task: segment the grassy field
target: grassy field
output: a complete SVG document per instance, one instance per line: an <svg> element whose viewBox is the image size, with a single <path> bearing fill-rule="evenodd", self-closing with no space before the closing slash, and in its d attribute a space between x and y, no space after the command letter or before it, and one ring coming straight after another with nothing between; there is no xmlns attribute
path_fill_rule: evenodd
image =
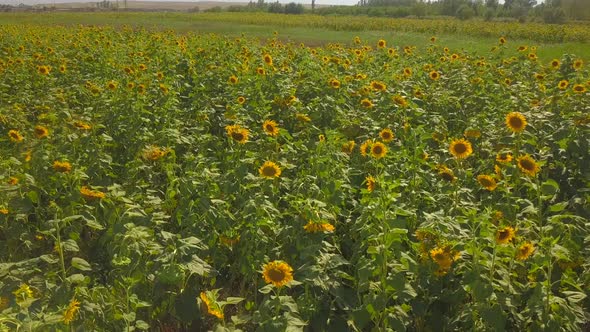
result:
<svg viewBox="0 0 590 332"><path fill-rule="evenodd" d="M313 46L335 43L350 44L356 35L372 44L383 38L392 41L396 47L415 46L422 49L428 47L431 36L436 36L439 44L454 50L472 52L476 55L484 55L497 45L499 36L507 36L508 40L506 55L510 56L519 54L516 49L523 45L537 47L537 56L543 61L547 62L564 54L573 54L586 60L590 60L590 28L584 25L558 26L500 24L479 22L473 23L464 23L451 20L396 20L364 18L356 17L347 23L346 18L324 18L317 16L297 16L262 14L261 19L251 13L202 13L198 14L176 13L112 13L42 13L38 14L16 13L8 13L0 14L0 24L67 25L104 25L119 26L128 25L150 29L165 30L171 29L177 32L216 33L235 37L244 35L249 37L266 38L274 31L278 32L280 39ZM572 32L563 34L562 38L570 41L560 42L551 41L557 30ZM510 37L511 33L528 36L530 38ZM478 29L476 24L482 24L483 29ZM521 29L517 34L515 29ZM538 35L534 30L539 29ZM588 35L583 34L588 30Z"/></svg>

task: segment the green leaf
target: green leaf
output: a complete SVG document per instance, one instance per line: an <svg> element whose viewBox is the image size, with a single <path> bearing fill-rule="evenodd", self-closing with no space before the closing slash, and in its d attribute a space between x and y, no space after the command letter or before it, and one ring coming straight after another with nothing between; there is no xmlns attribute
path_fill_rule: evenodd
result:
<svg viewBox="0 0 590 332"><path fill-rule="evenodd" d="M568 202L562 202L554 204L549 207L549 211L554 212L558 212L562 211L568 206Z"/></svg>
<svg viewBox="0 0 590 332"><path fill-rule="evenodd" d="M244 298L238 297L227 297L224 301L220 301L220 303L231 304L236 304L241 302L245 299Z"/></svg>
<svg viewBox="0 0 590 332"><path fill-rule="evenodd" d="M64 251L77 252L79 251L79 247L77 243L73 240L71 239L65 240L67 241L62 242L62 247Z"/></svg>
<svg viewBox="0 0 590 332"><path fill-rule="evenodd" d="M85 280L85 276L81 274L75 274L68 276L67 279L70 282L74 284L79 284L84 282Z"/></svg>
<svg viewBox="0 0 590 332"><path fill-rule="evenodd" d="M90 264L85 260L81 258L77 257L73 257L71 261L71 265L76 268L82 271L88 271L92 270Z"/></svg>
<svg viewBox="0 0 590 332"><path fill-rule="evenodd" d="M142 320L139 320L135 321L135 327L141 330L148 330L150 327L148 323Z"/></svg>
<svg viewBox="0 0 590 332"><path fill-rule="evenodd" d="M502 309L499 305L495 305L490 308L483 308L480 312L482 317L485 322L489 325L496 331L500 332L505 331L506 318Z"/></svg>
<svg viewBox="0 0 590 332"><path fill-rule="evenodd" d="M559 185L558 184L555 180L549 179L548 180L542 183L541 186L541 191L543 195L555 195L559 189Z"/></svg>
<svg viewBox="0 0 590 332"><path fill-rule="evenodd" d="M188 271L195 274L202 276L211 272L211 266L204 261L196 255L193 255L191 261L185 265Z"/></svg>
<svg viewBox="0 0 590 332"><path fill-rule="evenodd" d="M577 303L583 300L587 297L587 295L583 293L574 291L562 291L563 294L566 295L568 301L570 302Z"/></svg>

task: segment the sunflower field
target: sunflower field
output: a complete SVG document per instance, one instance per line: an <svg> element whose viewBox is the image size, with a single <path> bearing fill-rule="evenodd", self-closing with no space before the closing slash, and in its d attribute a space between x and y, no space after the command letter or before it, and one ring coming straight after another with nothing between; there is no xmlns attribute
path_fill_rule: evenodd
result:
<svg viewBox="0 0 590 332"><path fill-rule="evenodd" d="M0 33L0 331L563 331L588 329L590 280L590 70L582 58L567 53L547 63L538 59L535 46L516 45L502 35L483 57L448 48L434 36L424 48L396 44L395 32L375 42L356 38L349 43L314 47L281 41L280 35L271 33L266 40L139 29L127 27L2 25Z"/></svg>

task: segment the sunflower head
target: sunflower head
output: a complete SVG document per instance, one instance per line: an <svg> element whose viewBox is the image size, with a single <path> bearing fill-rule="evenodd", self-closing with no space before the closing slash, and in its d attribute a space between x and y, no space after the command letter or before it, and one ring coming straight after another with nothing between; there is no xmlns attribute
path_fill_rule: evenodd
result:
<svg viewBox="0 0 590 332"><path fill-rule="evenodd" d="M268 65L271 66L273 65L273 59L271 55L269 54L265 54L263 57L264 62Z"/></svg>
<svg viewBox="0 0 590 332"><path fill-rule="evenodd" d="M356 144L354 141L349 141L345 143L344 143L341 148L341 151L349 155L352 153Z"/></svg>
<svg viewBox="0 0 590 332"><path fill-rule="evenodd" d="M80 194L87 200L91 200L100 199L104 198L106 196L104 192L93 190L86 186L82 186L80 190Z"/></svg>
<svg viewBox="0 0 590 332"><path fill-rule="evenodd" d="M471 144L468 140L462 139L457 139L452 141L449 147L449 151L454 157L458 159L462 159L466 158L472 154L473 152Z"/></svg>
<svg viewBox="0 0 590 332"><path fill-rule="evenodd" d="M335 228L333 225L325 221L316 222L310 221L304 226L304 230L308 233L316 233L321 232L330 233L334 232Z"/></svg>
<svg viewBox="0 0 590 332"><path fill-rule="evenodd" d="M550 66L554 69L559 69L559 68L561 64L559 60L557 59L553 59L550 64Z"/></svg>
<svg viewBox="0 0 590 332"><path fill-rule="evenodd" d="M379 159L383 158L386 154L387 152L387 148L384 144L380 142L377 142L371 145L371 154L374 158Z"/></svg>
<svg viewBox="0 0 590 332"><path fill-rule="evenodd" d="M496 157L496 161L502 163L510 163L513 159L513 158L512 154L508 152L509 153L498 153Z"/></svg>
<svg viewBox="0 0 590 332"><path fill-rule="evenodd" d="M510 112L506 117L505 121L507 126L512 132L517 133L522 132L525 128L527 124L526 118L525 117L522 113L518 112Z"/></svg>
<svg viewBox="0 0 590 332"><path fill-rule="evenodd" d="M391 129L387 128L386 128L382 130L381 130L379 134L380 138L385 142L391 142L395 137Z"/></svg>
<svg viewBox="0 0 590 332"><path fill-rule="evenodd" d="M563 90L567 88L569 84L570 83L566 80L561 80L558 84L558 88L561 90Z"/></svg>
<svg viewBox="0 0 590 332"><path fill-rule="evenodd" d="M236 75L231 75L233 76L230 76L228 80L230 84L231 83L232 84L236 84L238 81L238 77L234 76Z"/></svg>
<svg viewBox="0 0 590 332"><path fill-rule="evenodd" d="M9 130L8 135L11 141L16 142L20 142L24 139L22 135L16 130L12 129L14 130Z"/></svg>
<svg viewBox="0 0 590 332"><path fill-rule="evenodd" d="M279 132L279 130L278 126L276 122L272 120L265 120L262 126L264 131L266 134L271 136L274 137L278 136Z"/></svg>
<svg viewBox="0 0 590 332"><path fill-rule="evenodd" d="M57 161L57 160L53 162L53 167L55 171L63 173L67 173L71 171L72 167L70 163L66 161Z"/></svg>
<svg viewBox="0 0 590 332"><path fill-rule="evenodd" d="M386 41L382 39L378 40L377 46L380 48L385 48L386 46Z"/></svg>
<svg viewBox="0 0 590 332"><path fill-rule="evenodd" d="M371 108L373 107L373 103L368 99L364 98L366 99L361 100L361 105L366 108Z"/></svg>
<svg viewBox="0 0 590 332"><path fill-rule="evenodd" d="M47 75L49 74L51 69L50 68L49 66L38 66L38 70L39 74L43 75Z"/></svg>
<svg viewBox="0 0 590 332"><path fill-rule="evenodd" d="M232 138L235 141L241 144L245 144L248 140L249 135L249 131L246 129L238 125L228 125L230 126L226 126L226 130L228 137Z"/></svg>
<svg viewBox="0 0 590 332"><path fill-rule="evenodd" d="M240 105L244 104L246 100L245 97L241 96L240 95L237 99L237 101Z"/></svg>
<svg viewBox="0 0 590 332"><path fill-rule="evenodd" d="M583 66L583 60L579 59L578 59L573 62L573 68L576 70L580 70Z"/></svg>
<svg viewBox="0 0 590 332"><path fill-rule="evenodd" d="M586 89L584 85L580 84L577 84L573 86L573 92L577 94L581 94L586 92Z"/></svg>
<svg viewBox="0 0 590 332"><path fill-rule="evenodd" d="M271 179L278 178L281 174L281 170L279 166L275 163L271 161L265 161L263 165L259 168L259 172L260 176L267 179Z"/></svg>
<svg viewBox="0 0 590 332"><path fill-rule="evenodd" d="M488 191L492 191L496 189L497 185L497 184L494 178L488 175L479 175L478 174L477 179L481 186L488 190Z"/></svg>
<svg viewBox="0 0 590 332"><path fill-rule="evenodd" d="M264 68L263 67L259 67L256 69L256 73L261 76L264 76L266 73Z"/></svg>
<svg viewBox="0 0 590 332"><path fill-rule="evenodd" d="M373 192L375 188L376 182L375 178L371 175L370 175L366 177L365 180L367 186L367 190L370 192Z"/></svg>
<svg viewBox="0 0 590 332"><path fill-rule="evenodd" d="M385 83L378 81L372 81L370 84L371 89L372 89L375 91L385 91L387 87L386 87Z"/></svg>
<svg viewBox="0 0 590 332"><path fill-rule="evenodd" d="M534 253L535 249L534 245L530 242L525 242L517 248L516 258L522 261L527 259Z"/></svg>
<svg viewBox="0 0 590 332"><path fill-rule="evenodd" d="M452 170L445 166L440 166L442 167L437 167L439 168L438 175L443 179L446 181L451 182L455 181L456 177L455 178L454 173Z"/></svg>
<svg viewBox="0 0 590 332"><path fill-rule="evenodd" d="M513 240L515 236L515 229L509 226L504 227L500 229L499 228L496 234L496 242L499 244L505 244Z"/></svg>
<svg viewBox="0 0 590 332"><path fill-rule="evenodd" d="M411 77L412 75L412 69L407 67L403 69L403 75L406 77Z"/></svg>
<svg viewBox="0 0 590 332"><path fill-rule="evenodd" d="M35 126L34 131L36 137L40 139L43 138L47 137L49 132L47 128L43 126L37 125L39 126Z"/></svg>
<svg viewBox="0 0 590 332"><path fill-rule="evenodd" d="M522 156L517 159L517 163L520 170L527 175L533 177L538 173L540 169L538 165L534 159L529 155L527 155L529 154Z"/></svg>
<svg viewBox="0 0 590 332"><path fill-rule="evenodd" d="M282 287L288 283L293 280L293 270L291 266L285 262L279 260L275 260L264 265L263 268L263 277L266 283L273 284L274 286L279 288Z"/></svg>
<svg viewBox="0 0 590 332"><path fill-rule="evenodd" d="M336 89L340 88L341 85L339 80L338 80L334 78L329 81L329 85L333 88Z"/></svg>
<svg viewBox="0 0 590 332"><path fill-rule="evenodd" d="M217 291L208 291L206 292L201 292L199 296L205 307L207 313L220 319L224 319L223 309L218 304L216 299Z"/></svg>
<svg viewBox="0 0 590 332"><path fill-rule="evenodd" d="M437 71L434 70L429 73L429 77L433 80L438 80L440 77L440 73Z"/></svg>
<svg viewBox="0 0 590 332"><path fill-rule="evenodd" d="M408 102L403 96L399 95L396 95L392 97L393 102L399 106L402 107L406 107L408 106Z"/></svg>

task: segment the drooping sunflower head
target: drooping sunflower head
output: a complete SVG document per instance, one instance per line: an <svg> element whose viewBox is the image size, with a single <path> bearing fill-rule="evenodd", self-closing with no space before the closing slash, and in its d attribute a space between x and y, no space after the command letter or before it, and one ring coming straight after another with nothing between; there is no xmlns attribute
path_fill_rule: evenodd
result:
<svg viewBox="0 0 590 332"><path fill-rule="evenodd" d="M288 283L293 280L293 270L291 266L285 262L279 260L275 260L264 265L263 268L263 277L266 283L273 284L274 286L279 288L282 287Z"/></svg>
<svg viewBox="0 0 590 332"><path fill-rule="evenodd" d="M513 240L515 236L515 229L509 226L505 227L497 230L496 235L496 242L499 244L505 244Z"/></svg>
<svg viewBox="0 0 590 332"><path fill-rule="evenodd" d="M526 118L525 117L522 113L518 112L510 112L506 117L505 121L507 126L511 131L515 133L519 133L523 131L525 128L527 124Z"/></svg>
<svg viewBox="0 0 590 332"><path fill-rule="evenodd" d="M380 138L385 142L390 142L395 138L394 134L391 129L387 128L381 130L379 134Z"/></svg>
<svg viewBox="0 0 590 332"><path fill-rule="evenodd" d="M373 141L369 139L370 140L367 140L361 144L359 149L362 156L365 157L366 157L368 153L367 151L371 145L372 145Z"/></svg>
<svg viewBox="0 0 590 332"><path fill-rule="evenodd" d="M349 155L352 153L356 144L355 142L351 140L343 144L341 148L341 151Z"/></svg>
<svg viewBox="0 0 590 332"><path fill-rule="evenodd" d="M402 107L406 107L408 106L408 102L403 96L399 95L396 95L392 97L393 102L399 106Z"/></svg>
<svg viewBox="0 0 590 332"><path fill-rule="evenodd" d="M322 221L316 222L310 220L304 227L304 230L308 233L317 233L321 232L330 233L334 232L335 228L334 226L326 221Z"/></svg>
<svg viewBox="0 0 590 332"><path fill-rule="evenodd" d="M536 162L529 154L522 156L517 159L517 163L520 170L524 173L529 176L533 176L533 177L539 172L540 168Z"/></svg>
<svg viewBox="0 0 590 332"><path fill-rule="evenodd" d="M276 122L272 120L265 120L262 126L265 133L273 137L274 137L278 136L279 132L279 130L278 126Z"/></svg>
<svg viewBox="0 0 590 332"><path fill-rule="evenodd" d="M259 168L259 172L260 176L267 179L271 179L278 178L281 174L281 170L279 166L275 163L271 161L265 161L263 165Z"/></svg>
<svg viewBox="0 0 590 332"><path fill-rule="evenodd" d="M371 154L374 158L379 159L383 158L386 154L387 152L387 148L384 144L380 142L375 142L377 143L372 144L371 149Z"/></svg>
<svg viewBox="0 0 590 332"><path fill-rule="evenodd" d="M449 151L455 158L459 159L463 159L469 157L473 152L472 147L470 142L464 139L457 139L452 141L449 147Z"/></svg>
<svg viewBox="0 0 590 332"><path fill-rule="evenodd" d="M224 319L224 314L222 309L217 302L215 296L216 298L216 292L206 291L208 292L201 292L199 297L205 306L207 313L220 319Z"/></svg>
<svg viewBox="0 0 590 332"><path fill-rule="evenodd" d="M106 194L100 191L90 189L90 188L86 186L82 186L80 190L80 194L87 200L92 200L105 198Z"/></svg>
<svg viewBox="0 0 590 332"><path fill-rule="evenodd" d="M62 320L65 324L69 324L70 323L74 320L75 316L79 309L81 303L75 299L72 299L69 304L65 311L64 311Z"/></svg>
<svg viewBox="0 0 590 332"><path fill-rule="evenodd" d="M443 179L448 182L452 182L455 181L456 178L453 171L447 167L443 165L443 166L438 167L438 175Z"/></svg>
<svg viewBox="0 0 590 332"><path fill-rule="evenodd" d="M530 242L526 242L517 248L516 258L522 261L527 259L534 253L535 249L534 245Z"/></svg>
<svg viewBox="0 0 590 332"><path fill-rule="evenodd" d="M371 175L370 175L366 177L365 180L367 186L367 190L370 192L374 191L376 183L376 182L375 178Z"/></svg>
<svg viewBox="0 0 590 332"><path fill-rule="evenodd" d="M72 167L70 163L66 161L57 161L57 160L53 162L53 167L55 171L63 173L66 173L71 171Z"/></svg>
<svg viewBox="0 0 590 332"><path fill-rule="evenodd" d="M488 190L488 191L492 191L496 189L497 185L497 184L494 178L488 175L479 175L478 174L477 179L481 186Z"/></svg>

